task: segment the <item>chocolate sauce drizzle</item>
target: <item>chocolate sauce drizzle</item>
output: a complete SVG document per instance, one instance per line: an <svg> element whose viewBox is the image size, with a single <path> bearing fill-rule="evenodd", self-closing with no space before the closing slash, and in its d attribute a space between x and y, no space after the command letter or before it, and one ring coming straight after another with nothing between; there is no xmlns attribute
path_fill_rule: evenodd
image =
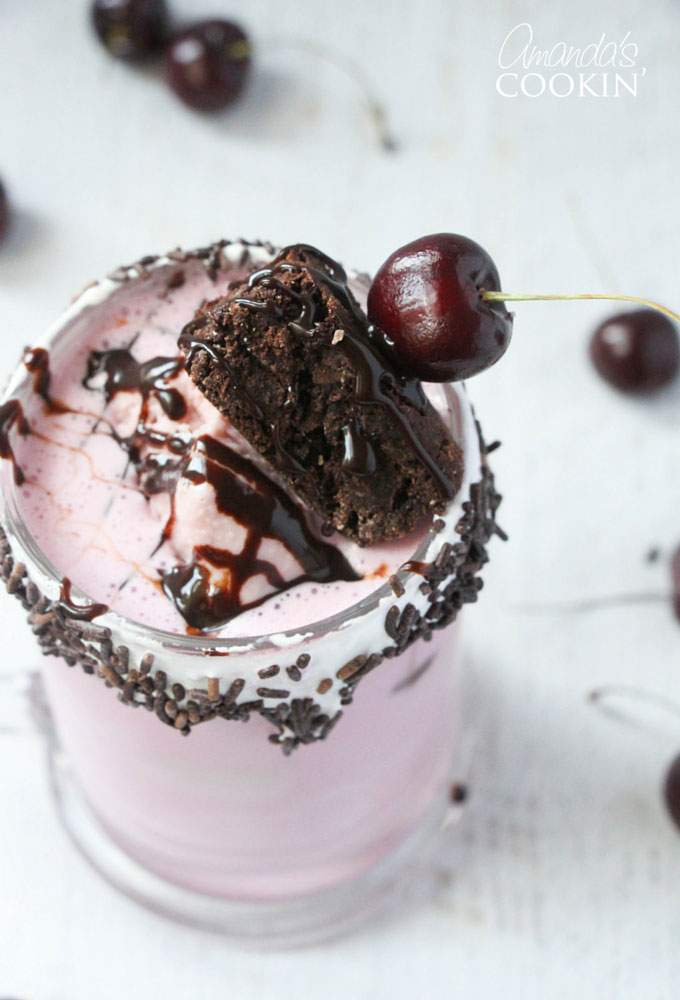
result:
<svg viewBox="0 0 680 1000"><path fill-rule="evenodd" d="M139 391L145 404L152 394L157 400L168 417L173 420L180 420L186 413L186 403L181 393L176 388L168 387L165 383L180 372L184 365L184 357L156 357L146 362L139 363L127 349L118 348L104 351L92 351L87 362L87 371L82 383L88 389L93 388L91 382L98 374L105 373L106 377L103 389L107 404L119 391Z"/></svg>
<svg viewBox="0 0 680 1000"><path fill-rule="evenodd" d="M251 394L242 386L237 381L226 357L216 349L210 342L196 335L195 330L203 324L200 318L189 322L183 329L178 340L178 344L185 353L186 361L190 361L196 350L202 350L220 367L228 373L232 389L243 405L256 419L264 421L265 415L259 404Z"/></svg>
<svg viewBox="0 0 680 1000"><path fill-rule="evenodd" d="M10 432L14 427L22 437L30 434L31 430L19 399L10 399L0 406L0 457L9 460L13 467L15 484L20 487L25 481L25 475L16 460L9 438ZM33 376L32 392L41 397L49 413L58 414L69 412L69 408L51 397L50 390L49 352L42 348L26 349L23 360L26 368Z"/></svg>
<svg viewBox="0 0 680 1000"><path fill-rule="evenodd" d="M400 567L402 571L413 573L425 577L431 568L431 564L425 562L414 560L409 560Z"/></svg>
<svg viewBox="0 0 680 1000"><path fill-rule="evenodd" d="M193 444L193 439L189 434L163 435L155 431L153 435L155 445L163 447L168 450L152 452L141 457L139 452L140 436L144 429L138 426L133 443L128 439L121 439L121 446L131 454L135 453L137 469L144 492L148 496L167 492L172 497L179 481L185 470L189 461L188 454ZM147 430L147 439L151 436Z"/></svg>
<svg viewBox="0 0 680 1000"><path fill-rule="evenodd" d="M52 397L50 393L50 387L49 352L43 348L33 348L26 351L23 359L25 367L33 374L33 391L43 399L49 413L62 414L69 412L69 407Z"/></svg>
<svg viewBox="0 0 680 1000"><path fill-rule="evenodd" d="M347 422L343 428L344 446L343 468L349 473L368 477L376 471L377 462L372 443L363 435L358 411L365 406L380 406L402 435L411 453L428 471L441 498L448 501L455 495L455 487L421 442L395 398L400 397L422 414L427 402L421 382L400 372L391 353L389 342L380 330L370 325L349 289L347 276L342 266L315 248L303 244L283 249L270 265L252 273L248 280L248 288L260 287L277 290L292 304L294 316L271 299L259 300L241 296L233 301L251 310L264 312L277 321L286 323L290 331L304 337L319 336L317 323L324 318L325 308L315 297L312 291L297 291L283 284L277 276L282 273L307 273L316 285L325 285L355 321L356 329L346 328L338 340L326 339L328 346L332 343L342 350L356 374L355 390ZM204 350L229 376L231 385L253 416L262 421L266 419L259 405L233 377L227 360L213 345L196 335L197 322L188 325L180 335L179 345L190 357L195 350ZM291 468L295 458L277 448L278 466L282 471L306 476L310 483L315 481L303 467ZM276 443L278 434L277 424L268 420ZM300 261L291 261L284 259L294 251Z"/></svg>
<svg viewBox="0 0 680 1000"><path fill-rule="evenodd" d="M119 391L138 391L142 398L140 417L134 432L128 437L119 436L111 429L112 436L131 459L145 495L168 493L172 509L154 551L171 537L175 521L175 492L182 476L194 483L207 481L214 487L218 511L234 518L247 531L247 541L241 552L236 554L209 546L196 546L192 563L176 566L161 577L162 588L192 629L203 631L217 628L241 612L267 599L242 604L240 592L249 578L263 573L273 590L267 597L304 581L324 582L359 579L343 555L313 534L302 511L283 490L245 458L207 435L197 440L183 432L171 434L149 428L145 423L148 399L155 395L169 419L180 420L187 411L186 402L180 391L165 384L183 368L184 358L157 357L140 364L126 348L91 352L82 385L91 390L93 378L103 373L107 376L101 389L108 403ZM283 579L273 564L259 558L258 550L265 536L281 542L302 566L302 573L293 581ZM208 565L218 570L218 584ZM143 445L158 449L150 452Z"/></svg>
<svg viewBox="0 0 680 1000"><path fill-rule="evenodd" d="M12 463L15 483L20 487L25 481L24 473L17 463L10 441L9 432L14 426L22 436L30 434L30 427L25 417L21 403L15 399L11 399L0 406L0 457L8 460Z"/></svg>
<svg viewBox="0 0 680 1000"><path fill-rule="evenodd" d="M109 609L107 605L102 603L93 603L89 605L80 605L73 602L71 595L71 589L72 585L69 578L63 577L60 589L59 606L64 614L70 619L80 621L91 622L97 617L106 613Z"/></svg>
<svg viewBox="0 0 680 1000"><path fill-rule="evenodd" d="M246 458L209 436L202 436L196 443L196 450L183 474L195 484L207 481L214 488L218 510L246 528L246 539L241 552L231 552L204 545L195 547L193 562L174 568L162 577L163 589L191 627L203 631L219 627L244 610L260 605L273 594L248 603L242 600L241 592L248 579L262 574L275 593L307 581L324 583L339 580L353 581L360 578L339 550L316 537L311 530L302 508L281 488ZM293 580L284 580L275 565L259 555L260 545L265 538L275 539L283 544L301 566L301 573ZM221 586L215 587L206 564L221 572Z"/></svg>

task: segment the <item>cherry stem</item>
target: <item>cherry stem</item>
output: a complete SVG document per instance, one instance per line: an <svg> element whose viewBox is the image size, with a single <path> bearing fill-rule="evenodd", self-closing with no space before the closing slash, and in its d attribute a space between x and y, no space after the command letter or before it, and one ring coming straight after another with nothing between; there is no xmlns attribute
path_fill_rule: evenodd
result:
<svg viewBox="0 0 680 1000"><path fill-rule="evenodd" d="M670 603L673 595L657 592L633 592L623 594L602 596L571 601L563 601L543 603L527 603L514 605L513 610L526 613L551 614L588 612L610 607L630 605L660 603Z"/></svg>
<svg viewBox="0 0 680 1000"><path fill-rule="evenodd" d="M320 59L334 66L353 82L361 91L380 146L384 151L393 152L397 149L397 145L389 129L386 110L374 95L371 82L358 61L328 46L292 37L282 36L274 36L266 38L267 44L274 48L300 51Z"/></svg>
<svg viewBox="0 0 680 1000"><path fill-rule="evenodd" d="M624 685L608 685L601 688L592 690L587 697L591 702L598 703L610 697L629 697L647 702L674 714L680 716L680 705L666 696L639 687Z"/></svg>
<svg viewBox="0 0 680 1000"><path fill-rule="evenodd" d="M660 304L646 299L628 295L614 294L585 293L581 294L512 294L501 291L488 291L481 288L480 292L481 298L488 302L525 301L600 300L631 302L653 309L680 323L680 315Z"/></svg>

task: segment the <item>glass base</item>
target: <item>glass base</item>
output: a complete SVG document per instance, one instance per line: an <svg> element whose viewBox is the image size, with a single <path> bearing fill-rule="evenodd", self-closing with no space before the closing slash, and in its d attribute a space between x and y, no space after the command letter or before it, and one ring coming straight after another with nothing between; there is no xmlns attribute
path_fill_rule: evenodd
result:
<svg viewBox="0 0 680 1000"><path fill-rule="evenodd" d="M33 718L46 737L51 786L61 821L81 854L111 884L130 898L158 914L193 927L217 933L241 946L263 949L280 949L310 945L348 933L376 917L407 910L422 896L428 881L426 875L441 847L443 830L461 809L440 800L414 832L384 859L361 875L330 890L285 900L257 902L223 899L189 891L154 874L134 860L120 847L100 821L81 792L70 770L67 758L58 742L39 679L34 677L30 692Z"/></svg>

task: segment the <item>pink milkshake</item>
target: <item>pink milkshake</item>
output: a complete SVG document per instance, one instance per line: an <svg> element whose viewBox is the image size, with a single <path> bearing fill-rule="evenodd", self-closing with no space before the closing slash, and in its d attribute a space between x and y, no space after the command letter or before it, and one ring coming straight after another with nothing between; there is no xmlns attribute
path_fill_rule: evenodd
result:
<svg viewBox="0 0 680 1000"><path fill-rule="evenodd" d="M370 544L335 532L291 488L291 456L273 466L206 397L189 375L177 340L197 311L273 260L273 247L237 242L143 261L87 288L18 368L0 407L3 578L25 607L44 654L42 674L54 727L53 762L65 820L81 848L107 876L139 900L176 917L267 943L301 940L338 930L382 901L445 814L458 727L456 625L444 631L464 602L475 599L498 499L464 386L425 385L425 397L462 460L456 489L421 516L407 534ZM365 302L366 280L350 273L348 285L360 306ZM348 437L353 462L365 441L357 428Z"/></svg>

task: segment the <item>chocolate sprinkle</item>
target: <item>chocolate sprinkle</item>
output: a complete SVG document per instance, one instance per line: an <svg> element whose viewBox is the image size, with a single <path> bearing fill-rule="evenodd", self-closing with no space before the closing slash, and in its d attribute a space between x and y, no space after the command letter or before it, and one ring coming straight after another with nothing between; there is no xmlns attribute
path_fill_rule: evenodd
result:
<svg viewBox="0 0 680 1000"><path fill-rule="evenodd" d="M289 691L285 689L276 689L265 687L261 687L257 689L257 693L261 698L282 699L289 697Z"/></svg>
<svg viewBox="0 0 680 1000"><path fill-rule="evenodd" d="M350 677L363 667L366 662L367 658L365 655L359 655L352 659L337 671L336 676L339 679L344 680Z"/></svg>

